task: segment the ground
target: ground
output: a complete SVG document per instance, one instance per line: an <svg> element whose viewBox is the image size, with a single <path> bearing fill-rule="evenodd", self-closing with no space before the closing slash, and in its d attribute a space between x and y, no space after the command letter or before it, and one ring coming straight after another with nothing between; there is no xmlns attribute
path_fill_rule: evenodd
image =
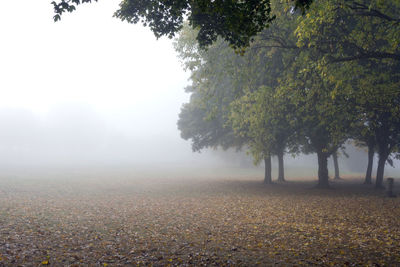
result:
<svg viewBox="0 0 400 267"><path fill-rule="evenodd" d="M181 178L167 179L150 177L134 178L128 174L114 177L110 174L99 177L92 176L52 178L37 178L1 177L0 182L0 266L123 266L127 265L154 266L178 265L189 266L209 265L228 266L279 265L284 266L335 265L400 266L400 198L386 198L383 191L375 191L372 186L361 185L362 180L346 179L333 183L333 189L323 190L314 188L311 181L295 181L270 186L262 185L262 178Z"/></svg>

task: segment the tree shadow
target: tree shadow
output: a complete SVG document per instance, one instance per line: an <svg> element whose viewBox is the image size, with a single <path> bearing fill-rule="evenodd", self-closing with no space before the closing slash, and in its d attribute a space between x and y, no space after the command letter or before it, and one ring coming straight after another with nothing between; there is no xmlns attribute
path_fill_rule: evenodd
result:
<svg viewBox="0 0 400 267"><path fill-rule="evenodd" d="M363 184L363 179L359 178L343 178L339 180L330 180L330 184L329 188L323 188L317 187L317 181L305 180L289 180L285 182L275 182L271 184L265 184L260 180L229 180L219 181L215 180L213 187L213 191L228 192L234 192L238 194L267 195L265 196L276 195L305 195L327 197L348 197L353 196L366 197L370 196L379 197L386 197L386 189L375 189L375 184ZM393 193L399 195L400 193L400 179L396 180Z"/></svg>

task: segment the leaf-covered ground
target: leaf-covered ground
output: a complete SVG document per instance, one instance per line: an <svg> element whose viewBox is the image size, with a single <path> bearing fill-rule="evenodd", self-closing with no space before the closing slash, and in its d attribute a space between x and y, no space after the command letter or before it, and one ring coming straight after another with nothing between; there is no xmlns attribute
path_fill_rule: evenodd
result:
<svg viewBox="0 0 400 267"><path fill-rule="evenodd" d="M208 265L229 266L276 265L338 265L400 266L400 198L385 198L383 192L376 192L371 186L359 185L360 181L347 179L334 183L332 190L320 190L313 188L311 182L292 182L265 187L259 179L152 179L133 179L128 176L100 178L93 177L29 179L1 177L0 182L0 266L101 266L150 265L157 266L176 265L191 266Z"/></svg>

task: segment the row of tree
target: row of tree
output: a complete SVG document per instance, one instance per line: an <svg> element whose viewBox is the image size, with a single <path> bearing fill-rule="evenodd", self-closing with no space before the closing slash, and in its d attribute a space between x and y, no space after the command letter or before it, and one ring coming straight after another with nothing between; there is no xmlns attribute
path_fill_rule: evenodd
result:
<svg viewBox="0 0 400 267"><path fill-rule="evenodd" d="M392 162L393 157L400 157L400 2L395 0L382 1L374 0L322 0L314 2L304 16L288 2L275 0L270 2L272 15L276 18L269 27L256 36L248 48L234 51L228 42L219 39L206 49L200 48L196 39L198 31L186 25L174 44L186 68L191 71L191 85L185 89L191 93L190 102L183 105L178 122L182 137L192 141L193 150L200 150L207 147L248 147L256 162L265 161L265 183L271 183L271 155L277 155L279 164L278 180L284 180L283 157L285 153L316 153L318 158L318 186L329 187L327 160L332 154L335 158L346 141L351 140L367 147L369 156L365 182L370 184L374 152L378 152L379 157L376 178L376 188L383 187L384 165Z"/></svg>

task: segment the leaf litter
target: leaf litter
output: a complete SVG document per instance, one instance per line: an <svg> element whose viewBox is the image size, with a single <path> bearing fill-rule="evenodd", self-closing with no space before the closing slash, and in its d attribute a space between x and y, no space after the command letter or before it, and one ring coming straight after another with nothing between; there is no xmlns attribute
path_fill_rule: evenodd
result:
<svg viewBox="0 0 400 267"><path fill-rule="evenodd" d="M331 266L400 266L400 198L386 199L383 193L361 185L353 186L353 181L338 181L334 190L319 190L311 188L311 184L296 182L266 186L254 179L178 179L167 181L154 179L147 183L128 178L109 180L99 178L83 182L75 180L52 181L39 179L32 183L17 182L12 179L1 179L0 186L0 266L202 266L251 266L255 265L306 266L314 265Z"/></svg>

